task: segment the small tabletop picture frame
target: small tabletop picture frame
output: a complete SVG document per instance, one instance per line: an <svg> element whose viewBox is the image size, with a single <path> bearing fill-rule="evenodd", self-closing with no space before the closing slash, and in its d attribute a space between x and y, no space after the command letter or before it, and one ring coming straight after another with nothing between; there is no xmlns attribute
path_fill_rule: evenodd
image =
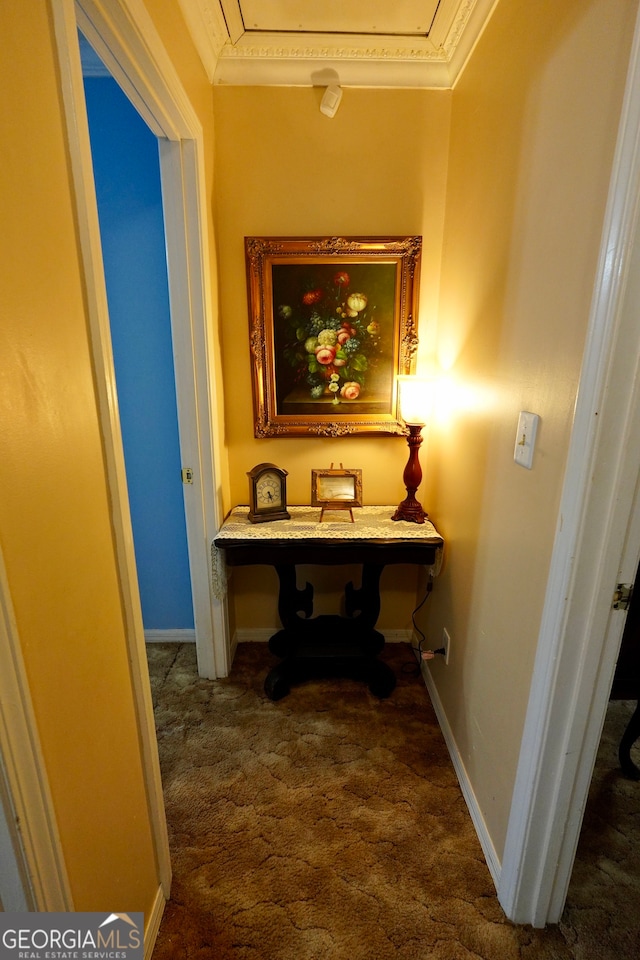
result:
<svg viewBox="0 0 640 960"><path fill-rule="evenodd" d="M351 522L354 522L353 513L353 507L362 507L362 469L344 469L341 463L339 469L335 469L333 463L329 469L312 469L311 504L321 508L320 522L323 522L325 511L348 511Z"/></svg>

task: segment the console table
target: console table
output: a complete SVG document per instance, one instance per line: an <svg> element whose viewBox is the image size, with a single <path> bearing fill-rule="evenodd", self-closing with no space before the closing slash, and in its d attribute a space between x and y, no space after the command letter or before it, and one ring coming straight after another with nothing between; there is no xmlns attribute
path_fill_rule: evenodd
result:
<svg viewBox="0 0 640 960"><path fill-rule="evenodd" d="M270 651L283 660L270 671L265 681L265 692L274 701L288 695L291 684L318 677L342 676L366 681L373 696L388 697L396 685L395 674L377 657L384 645L384 636L375 629L380 610L379 579L386 564L417 564L429 566L431 577L438 574L442 556L443 540L429 520L420 525L405 521L391 521L395 507L363 507L354 511L354 522L346 518L319 523L320 508L288 507L292 519L251 524L248 519L248 507L236 507L230 512L214 542L214 549L221 551L228 566L267 564L275 567L279 580L278 612L283 627L269 639ZM345 616L324 615L313 617L313 587L308 581L303 589L297 589L296 568L298 564L329 565L360 564L362 568L361 586L356 589L350 581L345 587Z"/></svg>

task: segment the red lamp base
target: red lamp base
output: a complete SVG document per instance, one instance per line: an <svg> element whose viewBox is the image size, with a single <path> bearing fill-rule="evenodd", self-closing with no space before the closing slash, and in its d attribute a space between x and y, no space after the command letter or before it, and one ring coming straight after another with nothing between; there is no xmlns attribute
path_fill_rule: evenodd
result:
<svg viewBox="0 0 640 960"><path fill-rule="evenodd" d="M423 523L428 516L419 502L413 496L407 496L398 506L394 514L391 519L395 521L402 520L419 523Z"/></svg>
<svg viewBox="0 0 640 960"><path fill-rule="evenodd" d="M404 520L419 523L424 523L427 514L414 496L422 479L422 472L419 461L418 451L423 439L421 432L422 424L407 424L409 432L407 439L409 450L409 458L403 474L403 479L407 492L407 497L400 503L391 519L396 520Z"/></svg>

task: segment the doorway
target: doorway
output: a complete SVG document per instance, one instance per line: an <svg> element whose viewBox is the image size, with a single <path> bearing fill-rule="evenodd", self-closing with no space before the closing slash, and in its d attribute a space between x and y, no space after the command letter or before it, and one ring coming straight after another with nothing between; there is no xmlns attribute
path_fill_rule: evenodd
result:
<svg viewBox="0 0 640 960"><path fill-rule="evenodd" d="M200 676L211 679L228 674L230 650L225 596L214 592L210 551L222 517L221 489L217 479L220 457L213 417L217 406L217 386L210 326L211 305L207 235L202 219L205 203L203 130L170 64L150 17L141 6L133 14L128 3L114 0L107 15L100 0L58 0L60 11L61 70L69 72L65 90L85 264L88 280L89 314L106 445L107 467L114 506L114 522L131 637L143 632L122 447L122 430L117 406L112 344L89 143L77 35L80 30L158 143L163 206L181 465L189 470L190 483L182 485L185 515L198 665ZM145 674L144 648L134 657Z"/></svg>
<svg viewBox="0 0 640 960"><path fill-rule="evenodd" d="M81 34L80 45L104 266L128 492L145 639L173 642L195 641L193 603L181 475L181 459L173 356L158 141Z"/></svg>
<svg viewBox="0 0 640 960"><path fill-rule="evenodd" d="M118 414L110 327L77 30L81 31L159 141L178 419L183 462L191 469L193 481L184 492L199 674L211 679L228 674L230 646L225 594L215 593L211 572L211 545L222 520L219 433L214 427L218 391L212 329L211 265L204 212L207 206L202 125L184 91L144 5L121 0L52 0L51 7L56 39L85 288L86 307L111 507L112 524L131 679L142 753L149 814L162 893L169 897L171 877L168 841L129 509L120 419ZM152 928L159 922L162 907L159 901L149 922Z"/></svg>
<svg viewBox="0 0 640 960"><path fill-rule="evenodd" d="M640 695L640 569L637 569L635 578L632 596L623 632L621 644L616 666L610 700L637 700Z"/></svg>
<svg viewBox="0 0 640 960"><path fill-rule="evenodd" d="M585 351L541 629L502 864L499 898L510 920L539 926L559 921L564 906L583 813L612 684L626 614L612 605L617 583L632 583L640 558L640 330L637 321L640 286L640 17L636 24L610 184Z"/></svg>

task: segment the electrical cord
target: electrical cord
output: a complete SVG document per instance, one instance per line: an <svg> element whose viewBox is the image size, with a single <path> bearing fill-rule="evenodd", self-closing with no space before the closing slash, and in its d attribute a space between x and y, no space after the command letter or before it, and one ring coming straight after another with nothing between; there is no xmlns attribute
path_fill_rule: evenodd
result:
<svg viewBox="0 0 640 960"><path fill-rule="evenodd" d="M433 578L430 574L424 596L416 608L412 611L412 622L414 630L420 637L417 647L412 645L412 650L416 653L417 663L406 664L407 672L410 670L417 675L421 673L421 661L434 659L436 655L444 655L445 651L444 646L435 650L424 650L423 645L426 641L426 637L424 633L416 623L416 616L431 594L433 587Z"/></svg>

